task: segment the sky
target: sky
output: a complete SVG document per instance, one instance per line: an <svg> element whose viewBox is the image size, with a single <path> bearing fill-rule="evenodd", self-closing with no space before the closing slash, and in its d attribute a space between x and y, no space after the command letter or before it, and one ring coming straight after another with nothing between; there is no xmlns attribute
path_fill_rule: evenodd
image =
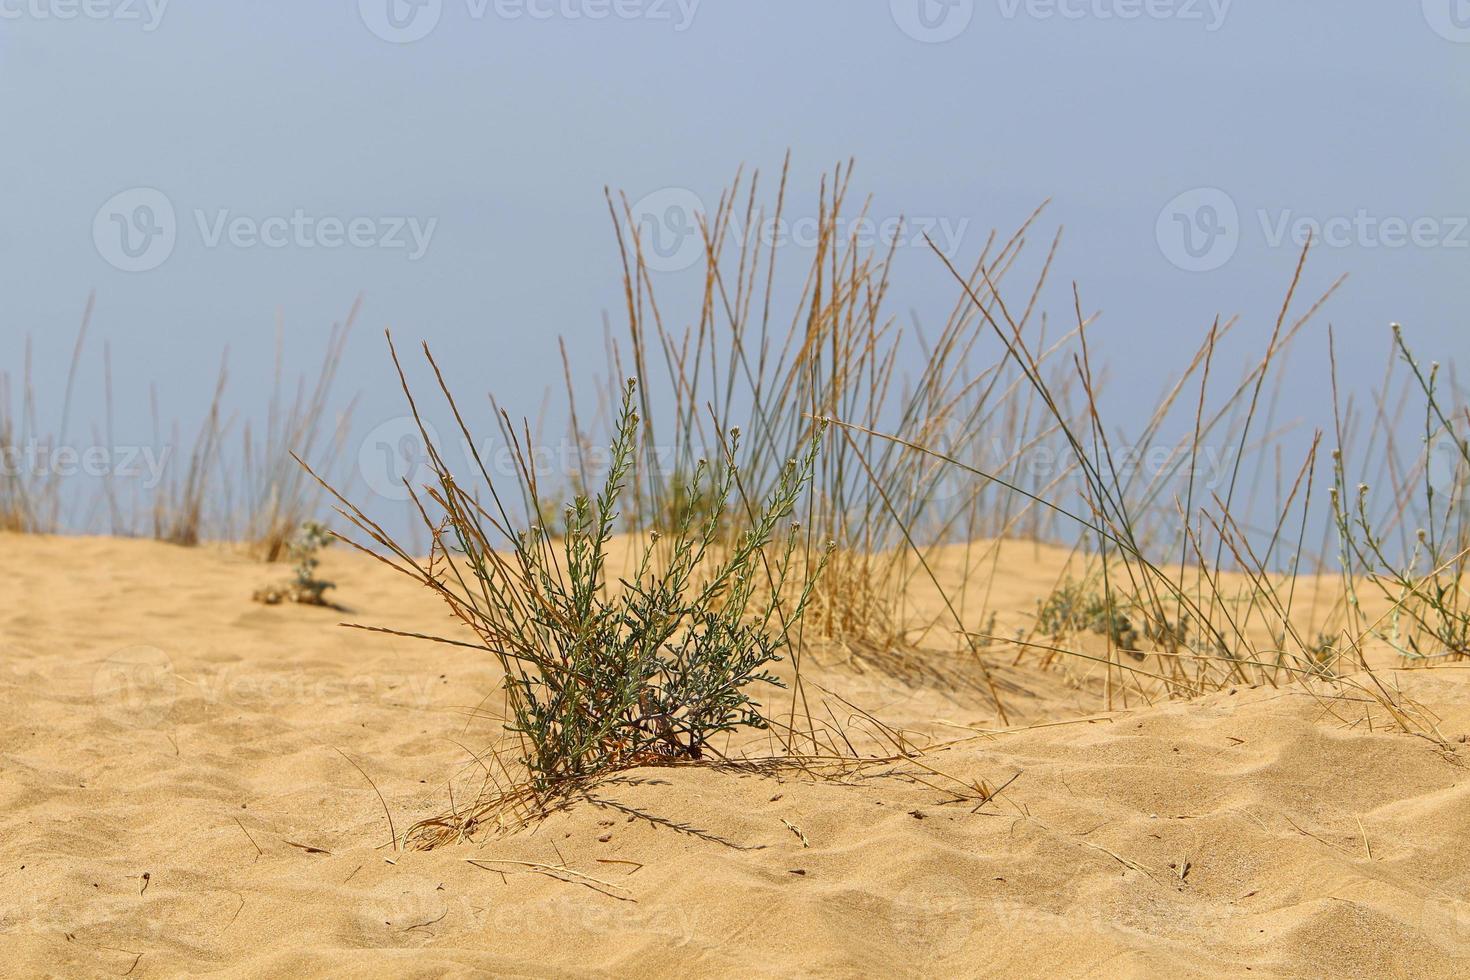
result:
<svg viewBox="0 0 1470 980"><path fill-rule="evenodd" d="M341 399L358 396L356 431L368 431L403 415L380 330L432 344L456 390L533 415L561 376L556 336L566 337L578 368L599 372L604 316L620 313L620 269L603 187L619 189L671 229L685 202L713 203L741 164L773 176L790 149L794 213L813 214L820 175L855 157L854 192L872 196L872 216L928 221L957 259L973 261L991 228L1009 231L1048 198L1042 240L1064 228L1050 304L1065 318L1073 282L1100 319L1095 333L1119 412L1143 417L1170 372L1185 363L1216 315L1241 314L1240 356L1265 346L1306 228L1318 232L1301 291L1314 296L1343 273L1350 278L1303 341L1301 382L1285 389L1281 411L1311 427L1325 424L1325 326L1334 325L1345 386L1377 384L1395 320L1426 359L1453 360L1470 352L1470 2L1463 0L339 0L206 3L158 0L0 0L0 370L18 375L29 338L39 409L56 417L80 313L94 290L97 302L71 413L87 423L103 415L101 348L110 350L119 441L147 427L149 386L157 385L161 415L193 426L205 414L222 354L229 349L231 412L260 415L269 389L278 314L291 369L312 371L331 327L362 294L362 315L338 376ZM937 327L957 296L946 271L924 248L904 246L897 262L892 304L904 318ZM699 274L680 263L676 241L662 278L675 297Z"/></svg>

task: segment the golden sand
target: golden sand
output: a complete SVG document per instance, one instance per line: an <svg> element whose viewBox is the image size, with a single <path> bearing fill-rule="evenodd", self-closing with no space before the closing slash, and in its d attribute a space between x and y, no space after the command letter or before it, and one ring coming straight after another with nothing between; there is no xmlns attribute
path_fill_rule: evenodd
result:
<svg viewBox="0 0 1470 980"><path fill-rule="evenodd" d="M995 665L1016 724L1070 721L1004 735L985 700L963 684L897 678L851 663L806 663L805 676L889 721L961 741L927 758L950 775L1007 789L980 808L897 774L870 771L839 780L668 767L627 772L529 829L426 851L394 852L381 794L399 835L414 821L448 811L496 732L475 708L497 691L498 669L475 652L339 628L342 618L432 633L454 629L434 596L344 548L329 553L323 567L348 611L250 602L269 570L227 550L108 539L0 536L0 941L4 973L149 977L191 972L288 975L499 975L1462 976L1470 974L1470 753L1470 672L1450 667L1384 675L1436 716L1449 746L1383 729L1351 699L1324 702L1296 686L1253 688L1099 714L1096 687L1072 671ZM994 584L992 607L1026 612L1057 576L1055 554L1017 551Z"/></svg>

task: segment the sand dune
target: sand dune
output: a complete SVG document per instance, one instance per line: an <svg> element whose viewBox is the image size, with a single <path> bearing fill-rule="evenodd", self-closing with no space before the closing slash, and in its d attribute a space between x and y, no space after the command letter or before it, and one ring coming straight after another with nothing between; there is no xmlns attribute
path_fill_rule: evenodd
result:
<svg viewBox="0 0 1470 980"><path fill-rule="evenodd" d="M115 540L1 536L0 549L0 835L0 938L6 973L149 977L186 971L249 974L558 975L1435 976L1470 975L1470 751L1457 740L1470 730L1470 673L1453 667L1392 673L1390 680L1435 714L1450 746L1383 730L1353 701L1324 701L1297 687L1248 689L1100 715L1092 692L1075 678L1009 666L1001 673L1021 722L1070 721L1003 734L983 701L943 684L902 683L843 664L809 665L810 677L903 725L927 725L961 741L929 759L951 775L1009 787L979 810L896 773L867 772L840 779L688 768L636 770L598 786L587 799L525 831L429 851L393 852L384 804L347 756L373 778L397 829L450 808L450 779L462 777L493 731L472 709L496 689L497 670L472 652L338 628L334 610L250 603L268 572L230 551ZM432 632L451 628L433 596L340 549L326 560L349 618ZM1013 563L1000 600L1026 611L1056 571Z"/></svg>

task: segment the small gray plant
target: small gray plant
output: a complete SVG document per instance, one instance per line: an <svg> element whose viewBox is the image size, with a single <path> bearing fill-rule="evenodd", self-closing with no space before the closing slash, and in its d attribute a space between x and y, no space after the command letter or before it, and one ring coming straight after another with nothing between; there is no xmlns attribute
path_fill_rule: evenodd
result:
<svg viewBox="0 0 1470 980"><path fill-rule="evenodd" d="M272 605L284 602L324 606L331 605L324 594L335 587L335 583L318 578L316 573L320 562L319 552L332 544L333 534L323 525L313 521L304 522L287 544L287 554L293 564L293 578L285 583L260 589L254 595L255 600Z"/></svg>

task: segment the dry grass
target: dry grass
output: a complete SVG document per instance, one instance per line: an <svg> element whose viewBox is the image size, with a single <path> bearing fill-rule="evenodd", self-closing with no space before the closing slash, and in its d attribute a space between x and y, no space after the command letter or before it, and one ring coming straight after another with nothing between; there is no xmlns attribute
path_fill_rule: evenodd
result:
<svg viewBox="0 0 1470 980"><path fill-rule="evenodd" d="M203 537L207 508L212 502L211 491L219 461L220 444L224 435L221 404L228 377L226 363L222 361L209 410L195 437L185 470L181 473L176 470L170 471L168 479L155 493L152 512L152 534L156 539L183 546L197 545ZM175 424L170 445L182 445L180 429Z"/></svg>
<svg viewBox="0 0 1470 980"><path fill-rule="evenodd" d="M737 231L783 215L789 171L784 168L770 213L758 203L759 175L736 183L701 224L705 245L702 302L682 331L668 327L630 210L622 198L610 198L623 262L628 341L611 355L645 381L643 415L673 429L659 444L680 464L707 451L707 432L738 424L751 433L743 466L758 494L762 477L820 422L833 423L803 520L812 538L836 546L794 656L825 643L904 675L944 650L968 653L1003 722L1007 709L987 676L998 646L1013 643L1015 659L1090 656L1103 671L1103 708L1192 696L1227 687L1368 676L1366 689L1399 727L1423 727L1374 680L1365 649L1384 637L1383 625L1414 619L1422 636L1400 645L1411 653L1426 634L1454 650L1463 638L1464 493L1456 489L1457 523L1441 512L1420 539L1424 554L1417 575L1382 575L1389 554L1375 550L1370 579L1381 587L1388 608L1369 620L1354 612L1350 588L1338 603L1322 601L1320 580L1332 557L1311 541L1332 522L1317 483L1327 471L1321 430L1294 465L1281 457L1277 403L1286 355L1342 282L1306 303L1300 299L1307 249L1293 271L1265 343L1238 378L1223 378L1217 358L1240 321L1217 319L1133 438L1124 443L1101 406L1102 379L1081 294L1073 288L1069 330L1051 333L1040 300L1058 248L1055 237L1033 280L1011 297L1005 287L1042 212L1007 237L992 235L967 272L934 248L961 297L937 339L916 338L924 366L915 377L899 372L914 352L885 306L894 255L841 237L851 168L840 168L819 188L819 236L786 329L773 327L777 249ZM996 637L985 586L999 573L997 540L1027 536L1072 543L1105 618L1101 656L1066 649L1036 650L1038 636ZM1415 372L1430 405L1425 431L1451 434L1452 459L1466 459L1464 400L1439 408L1432 373ZM1273 467L1278 475L1273 517L1261 521L1260 484ZM906 598L919 585L939 592L942 609L919 612ZM940 551L957 542L964 552L959 570L935 571ZM655 494L666 484L656 459L638 485ZM1201 478L1210 451L1229 465L1214 484ZM803 703L799 673L789 721L810 712ZM1043 450L1059 464L1041 472L1026 464ZM1125 466L1124 458L1164 460L1152 469Z"/></svg>
<svg viewBox="0 0 1470 980"><path fill-rule="evenodd" d="M317 513L320 503L318 486L292 458L293 454L309 461L318 471L331 472L346 441L352 406L347 407L334 426L327 427L327 415L337 371L362 302L358 296L344 321L332 326L314 382L308 386L305 377L299 380L288 403L283 386L284 324L278 320L275 367L265 429L257 440L247 424L243 438L243 478L247 508L244 535L254 553L266 562L275 562L286 558L293 534Z"/></svg>
<svg viewBox="0 0 1470 980"><path fill-rule="evenodd" d="M0 372L0 530L26 533L105 532L121 536L146 536L186 547L208 540L244 541L255 556L271 563L285 558L292 535L318 511L320 489L291 458L294 452L330 472L347 440L351 405L329 426L328 413L335 376L361 302L355 302L345 322L331 326L321 364L310 383L303 376L289 394L283 384L283 332L278 322L276 373L260 431L245 422L238 457L229 452L229 436L236 419L226 406L229 393L228 350L222 357L206 413L193 427L174 421L164 428L160 392L155 384L149 388L152 425L151 444L120 446L113 422L114 391L110 347L104 342L102 376L106 413L101 427L93 426L90 445L80 445L71 422L73 395L81 373L94 303L89 297L73 349L56 428L47 431L37 411L30 343L26 345L19 384ZM100 450L109 463L92 500L83 499L58 461L63 453L75 460ZM158 464L157 482L138 461L141 457ZM119 474L112 464L126 459L134 469Z"/></svg>
<svg viewBox="0 0 1470 980"><path fill-rule="evenodd" d="M507 716L519 748L487 771L482 793L429 832L460 834L499 810L544 807L550 783L566 790L605 770L742 752L694 734L690 703L649 710L631 691L666 693L672 682L594 658L639 647L622 630L640 593L679 571L680 625L647 630L650 656L666 654L720 616L725 664L751 644L790 659L789 690L744 718L769 728L757 759L808 763L921 757L912 742L803 683L804 658L833 656L901 678L955 677L1004 728L1013 718L996 671L1022 664L1094 679L1101 711L1249 685L1303 685L1325 703L1366 704L1393 728L1437 739L1433 721L1397 694L1380 672L1396 656L1425 665L1470 656L1470 612L1465 577L1470 541L1470 410L1450 368L1418 363L1397 331L1383 385L1364 405L1334 390L1333 417L1289 460L1277 411L1287 356L1340 284L1304 301L1305 249L1242 372L1226 372L1222 352L1244 343L1239 319L1216 319L1133 434L1110 422L1095 321L1074 285L1060 329L1045 310L1061 232L1033 256L1044 207L1007 235L992 233L965 267L935 248L932 260L951 275L957 300L938 332L927 333L889 313L896 252L857 239L850 164L837 167L816 189L817 238L809 250L748 233L788 216L789 160L767 199L760 174L739 175L699 226L705 255L691 275L699 300L678 317L662 302L636 217L624 196L607 194L620 260L624 320L591 387L561 347L571 446L619 445L631 452L615 480L582 457L570 472L544 475L531 464L537 440L505 410L494 421L518 461L513 475L453 471L430 446L436 486L412 489L433 545L427 560L401 545L370 515L338 500L384 558L441 595L512 680ZM355 313L329 337L318 380L285 397L279 353L267 424L258 438L246 426L241 480L223 474L225 372L187 458L154 500L151 533L187 545L227 527L272 561L316 507L315 484L287 458L293 451L319 473L331 470L346 427L326 425L333 380ZM1029 624L991 602L1003 541L1059 542L1074 558ZM57 483L22 473L0 480L0 529L36 531L62 526ZM634 677L611 709L582 717L592 700L545 698L591 655L608 690ZM19 401L0 378L0 450L37 439L28 362ZM614 529L646 543L644 567L624 583L609 577L593 559ZM242 485L241 522L210 511L223 486ZM777 535L767 521L774 500L797 528ZM734 560L738 590L706 592ZM128 523L111 486L106 504L115 529ZM638 742L637 730L683 751L661 754ZM792 485L792 461L810 460L811 474ZM458 431L474 446L470 425L449 401ZM854 717L870 737L848 738ZM1351 481L1354 459L1370 471ZM1226 464L1206 480L1210 458Z"/></svg>
<svg viewBox="0 0 1470 980"><path fill-rule="evenodd" d="M1438 739L1433 720L1382 681L1368 652L1407 615L1436 638L1464 623L1462 559L1441 530L1419 539L1434 556L1427 574L1384 576L1388 554L1369 535L1344 548L1357 564L1339 602L1321 599L1323 556L1308 549L1314 519L1321 519L1322 431L1295 465L1283 464L1274 413L1285 355L1339 285L1308 303L1299 301L1307 250L1294 269L1265 343L1237 378L1222 379L1217 356L1239 321L1218 319L1130 442L1105 420L1090 317L1074 287L1068 329L1058 334L1039 310L1057 239L1017 298L1005 293L1042 211L1008 237L992 235L968 272L934 249L954 280L960 299L937 338L910 337L885 310L894 256L842 236L851 169L840 166L818 189L819 236L793 291L783 288L774 245L741 230L782 218L790 172L784 168L769 212L759 203L759 174L737 182L700 224L704 244L701 301L682 330L669 325L630 205L609 194L622 264L627 336L609 344L609 374L636 378L637 432L609 432L618 445L639 447L615 476L630 499L616 526L642 541L668 534L680 514L699 514L710 554L738 554L807 445L822 440L808 488L792 501L801 529L741 603L760 595L760 623L787 609L782 650L791 660L791 696L749 720L769 726L778 751L749 758L794 763L891 757L922 765L923 752L898 734L895 756L823 719L856 715L802 684L802 659L829 651L908 679L957 669L1005 727L1012 719L994 675L1002 663L1085 671L1099 679L1099 709L1112 710L1246 685L1301 685L1325 704L1367 705L1390 728ZM554 732L513 699L554 672L544 637L506 626L516 608L549 609L553 546L546 500L581 499L606 475L580 465L554 485L530 465L531 431L501 410L496 422L521 461L507 497L482 467L474 489L435 456L436 484L420 497L420 512L436 543L429 561L414 558L360 510L344 510L389 560L447 599L511 678L510 730L522 745L509 762L497 748L477 799L418 829L438 843L508 812L540 812L591 777L655 759L646 753L605 752L564 771L537 759L536 748L577 723L561 716ZM1028 536L1071 545L1078 585L1062 581L1031 629L999 636L986 586L1001 574L1000 543ZM563 345L571 442L581 448L600 441L581 419L627 419L610 387L589 414ZM1279 475L1273 517L1262 525L1256 501L1261 475L1273 462ZM640 594L643 572L618 585L593 574L586 595ZM1358 580L1378 583L1387 601L1370 618L1352 596ZM1440 427L1451 428L1465 408L1439 409L1432 372L1418 377ZM708 459L729 483L716 495L688 475L705 472ZM1205 453L1230 461L1215 483L1198 477ZM519 564L505 565L482 522L487 520ZM1043 448L1062 462L1046 472L1026 464ZM773 313L777 294L795 311L780 327ZM1123 465L1127 456L1163 459L1153 470ZM924 357L916 376L900 371L917 349Z"/></svg>
<svg viewBox="0 0 1470 980"><path fill-rule="evenodd" d="M32 348L28 337L24 354L19 393L12 391L12 380L8 374L0 371L0 530L22 533L55 533L63 527L64 514L59 471L53 468L48 472L34 460L50 460L57 449L68 445L70 411L82 353L95 305L95 293L86 302L67 373L58 429L50 435L42 431L38 417L32 374ZM12 408L13 398L20 404L18 410Z"/></svg>

